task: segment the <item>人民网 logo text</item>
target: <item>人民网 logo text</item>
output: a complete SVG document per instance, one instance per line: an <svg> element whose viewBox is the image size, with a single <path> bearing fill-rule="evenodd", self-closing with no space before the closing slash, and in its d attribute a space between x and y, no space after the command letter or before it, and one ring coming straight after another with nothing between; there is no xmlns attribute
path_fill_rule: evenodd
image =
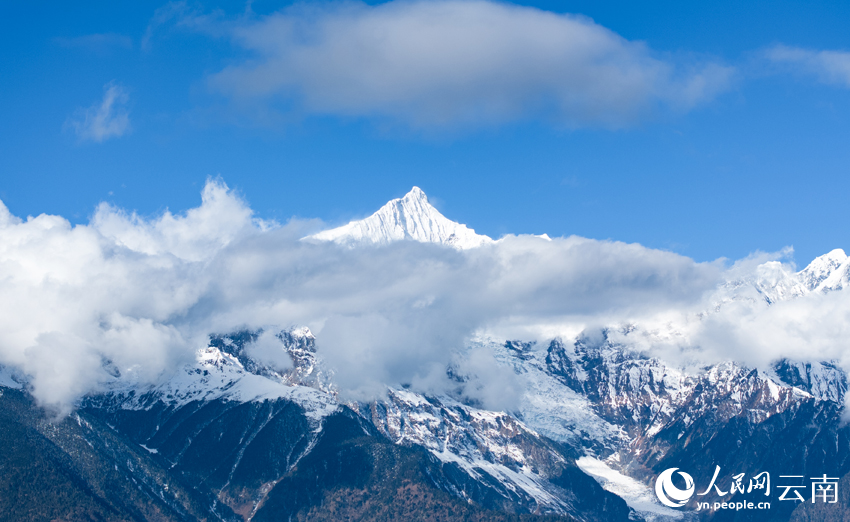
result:
<svg viewBox="0 0 850 522"><path fill-rule="evenodd" d="M719 481L721 466L716 466L712 479L704 491L698 493L692 476L679 468L667 468L656 478L655 491L660 502L667 507L676 508L684 507L695 495L699 497L711 494L714 502L702 501L697 503L697 510L708 510L731 509L735 510L752 509L770 509L771 479L769 472L759 472L748 477L744 472L733 475L729 481ZM778 475L778 481L774 486L774 491L778 493L777 501L806 502L809 498L812 503L822 503L833 504L838 502L838 478L825 475L818 477L806 477L802 475ZM677 486L673 481L676 475L681 478L684 487ZM754 495L751 499L745 495Z"/></svg>

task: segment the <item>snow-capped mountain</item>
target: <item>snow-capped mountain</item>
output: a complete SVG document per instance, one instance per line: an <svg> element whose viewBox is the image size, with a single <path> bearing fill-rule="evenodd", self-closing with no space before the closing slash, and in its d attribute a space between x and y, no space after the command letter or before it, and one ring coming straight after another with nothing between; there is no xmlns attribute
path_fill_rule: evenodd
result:
<svg viewBox="0 0 850 522"><path fill-rule="evenodd" d="M517 412L486 411L458 396L434 396L389 386L385 397L366 404L339 399L309 329L293 328L277 335L293 366L282 371L252 359L250 346L261 333L243 332L212 336L208 347L198 351L197 361L178 370L172 378L158 385L141 387L117 379L107 392L87 397L73 424L59 428L43 421L36 425L61 448L76 452L107 451L106 464L117 458L116 472L142 486L179 520L195 520L202 514L212 520L276 520L279 513L318 513L319 506L339 502L339 487L368 483L369 496L389 494L380 489L399 462L418 462L417 473L404 479L460 505L492 510L568 516L573 520L675 520L684 515L656 503L650 485L659 470L687 464L696 481L709 479L716 463L726 469L768 469L773 472L828 473L841 477L850 471L850 431L840 417L847 382L845 373L832 363L782 361L763 371L728 362L698 369L684 369L647 356L607 335L526 342L481 338L471 344L491 351L499 363L512 369L525 386ZM3 374L1 400L23 394L20 378ZM787 520L795 506L788 504L775 512L777 520Z"/></svg>
<svg viewBox="0 0 850 522"><path fill-rule="evenodd" d="M768 304L798 297L812 293L825 293L850 287L850 259L842 249L836 249L815 259L801 271L795 272L778 261L770 261L756 267L754 274L728 281L718 291L718 301L751 297L763 300Z"/></svg>
<svg viewBox="0 0 850 522"><path fill-rule="evenodd" d="M322 449L323 440L338 436L336 422L356 426L354 434L412 450L423 449L430 455L428 478L434 487L472 505L511 512L567 515L578 521L628 520L631 512L625 502L605 490L576 466L573 450L540 435L509 414L472 407L449 396L430 396L401 389L388 388L386 398L368 403L340 401L323 376L321 359L316 356L315 337L305 327L280 332L281 349L291 355L294 367L284 372L274 371L250 358L248 348L260 333L243 332L213 336L209 347L198 352L197 362L181 368L170 380L154 387L114 386L110 392L87 398L83 411L104 421L191 482L202 477L206 488L235 513L265 514L280 492L275 485ZM271 454L269 462L257 463L257 453Z"/></svg>
<svg viewBox="0 0 850 522"><path fill-rule="evenodd" d="M837 361L782 359L760 369L732 361L684 366L649 354L639 325L628 324L562 338L515 340L478 335L456 354L488 353L522 385L512 411L491 411L462 392L467 377L461 367L446 367L446 375L459 388L434 393L386 382L386 394L368 401L346 398L334 385L334 369L325 364L315 335L305 326L277 332L245 331L214 334L191 362L156 384L139 385L102 361L114 380L83 400L74 415L60 421L40 413L27 391L27 376L0 366L0 451L18 451L15 463L43 454L34 471L27 468L19 480L30 481L45 469L61 489L61 500L74 499L77 518L113 520L455 520L500 521L534 519L590 522L691 520L701 517L691 505L680 511L660 505L651 486L662 469L684 468L702 485L720 465L725 481L735 472L836 476L850 483L850 431L844 410L848 376ZM370 217L305 239L355 246L410 240L447 245L461 250L490 244L494 241L442 216L416 187L403 198L391 201ZM773 260L734 276L717 287L711 308L687 320L701 321L732 301L746 301L764 309L812 294L847 291L850 281L850 261L843 250L833 250L798 272ZM819 520L801 504L780 502L767 519L763 513L716 513L711 520ZM255 359L255 343L270 336L280 342L280 358ZM668 338L684 335L672 321ZM63 519L63 512L50 512L46 519Z"/></svg>
<svg viewBox="0 0 850 522"><path fill-rule="evenodd" d="M850 285L850 260L843 249L837 249L817 258L804 269L797 274L797 278L802 286L810 292L825 292L844 289Z"/></svg>
<svg viewBox="0 0 850 522"><path fill-rule="evenodd" d="M793 416L792 429L781 431L785 438L816 421L812 416L831 415L837 429L840 418L822 405L839 405L847 386L843 372L827 365L778 364L774 373L753 370L728 362L690 373L607 340L580 338L571 343L556 339L548 343L478 340L493 351L500 363L513 368L526 384L519 411L511 413L482 410L450 396L432 396L389 387L386 398L369 403L341 402L318 374L321 370L312 334L304 328L281 332L282 347L292 356L294 367L284 373L274 372L250 359L245 348L257 336L246 332L214 337L210 347L198 352L198 362L179 371L170 381L152 389L119 388L88 400L85 410L131 436L138 445L179 470L227 466L213 493L237 511L251 506L252 514L269 502L274 480L234 489L259 444L269 444L265 431L284 429L286 404L298 405L303 446L280 442L288 457L263 473L282 476L313 452L334 421L346 411L372 426L367 429L401 447L425 449L434 459L444 490L477 505L536 513L562 513L583 521L599 519L584 502L584 496L606 503L611 519L663 520L680 515L654 502L650 488L639 484L651 480L658 465L669 466L678 453L705 447L731 427L743 423L752 431L778 416ZM236 444L223 462L194 461L213 441ZM575 466L582 466L610 490L626 498L633 511L608 501ZM210 424L209 409L227 419ZM729 464L746 465L757 451ZM236 412L246 409L253 412L246 418Z"/></svg>
<svg viewBox="0 0 850 522"><path fill-rule="evenodd" d="M309 240L332 241L343 244L383 244L401 240L412 240L422 242L444 244L459 249L476 248L494 241L485 235L479 235L466 226L447 219L429 203L426 195L420 188L414 187L404 197L390 201L373 214L365 219L351 222L346 225L309 236Z"/></svg>
<svg viewBox="0 0 850 522"><path fill-rule="evenodd" d="M578 520L597 520L600 514L586 503L586 497L606 506L607 519L662 520L681 518L681 514L656 503L648 484L660 466L672 466L686 454L700 473L712 471L701 454L734 426L736 441L748 445L746 432L761 430L775 418L790 418L787 426L760 443L780 452L784 440L801 436L797 431L815 423L840 431L839 411L847 386L845 373L831 364L781 361L766 372L727 362L695 370L677 368L603 336L580 337L572 341L527 342L478 339L472 344L489 349L501 364L511 368L525 384L519 410L510 413L483 410L450 395L433 396L389 387L385 398L368 403L340 401L317 353L314 336L305 327L281 332L278 336L294 367L281 373L250 359L248 347L259 335L248 332L213 336L209 348L199 351L197 364L187 366L165 384L149 389L120 388L87 401L88 410L128 433L145 449L167 457L171 466L200 466L183 460L192 452L150 428L151 422L199 425L169 430L193 432L189 447L225 437L240 441L214 493L237 511L251 505L252 514L270 501L273 481L249 489L231 487L254 443L275 419L279 408L250 414L252 424L231 435L218 422L209 426L206 414L192 421L209 403L228 411L249 406L252 412L264 404L296 404L302 410L304 447L285 446L292 455L268 473L284 475L317 446L332 422L346 411L371 427L359 428L407 449L422 448L434 459L440 487L465 501L490 508L569 515ZM729 466L754 466L762 462L758 450L726 461ZM610 492L624 497L631 509L602 494L582 468ZM819 466L823 461L802 456L799 461L807 470ZM838 449L828 436L815 443ZM788 457L775 456L775 464L792 465ZM850 449L834 456L846 464ZM850 471L841 463L840 474Z"/></svg>

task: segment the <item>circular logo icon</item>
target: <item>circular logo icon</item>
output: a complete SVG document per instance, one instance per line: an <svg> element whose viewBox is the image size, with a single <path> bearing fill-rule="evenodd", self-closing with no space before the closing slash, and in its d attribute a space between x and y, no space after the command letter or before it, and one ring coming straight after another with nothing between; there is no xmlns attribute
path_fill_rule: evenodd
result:
<svg viewBox="0 0 850 522"><path fill-rule="evenodd" d="M675 486L672 481L673 475L680 468L669 468L660 474L656 480L655 491L660 502L666 506L676 508L684 506L694 494L694 483L692 477L688 474L681 471L677 473L685 480L685 489L680 489Z"/></svg>

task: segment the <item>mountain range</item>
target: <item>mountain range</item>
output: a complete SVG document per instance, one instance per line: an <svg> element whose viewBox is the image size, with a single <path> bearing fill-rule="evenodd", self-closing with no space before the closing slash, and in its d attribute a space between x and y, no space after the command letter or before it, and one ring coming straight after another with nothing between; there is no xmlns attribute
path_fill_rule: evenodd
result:
<svg viewBox="0 0 850 522"><path fill-rule="evenodd" d="M272 332L293 364L284 370L253 358L251 348L264 331L213 332L193 360L159 383L139 385L104 363L115 379L82 400L72 414L60 418L40 408L28 391L27 377L10 367L0 369L0 519L7 520L213 521L270 520L614 521L711 520L843 520L850 517L850 431L842 414L848 379L839 361L783 358L760 368L733 361L693 365L650 356L631 337L638 325L623 324L581 333L573 338L509 339L480 336L469 340L463 351L485 350L523 383L522 394L511 411L493 411L458 392L431 393L389 382L382 396L369 400L347 398L334 384L334 371L321 358L321 342L303 325ZM739 510L696 511L696 497L681 510L662 505L654 494L655 478L666 468L684 468L702 489L720 466L724 488L737 473L836 477L841 498L837 505L775 501L769 511ZM414 187L405 197L391 201L368 218L303 238L313 242L333 241L350 249L402 241L433 243L460 250L485 248L498 242L446 218ZM850 283L850 261L842 250L834 250L796 272L775 261L762 262L753 273L724 281L714 292L711 314L743 299L768 306L810 295L845 291ZM445 368L459 388L470 379L460 368ZM746 492L722 498L751 499Z"/></svg>

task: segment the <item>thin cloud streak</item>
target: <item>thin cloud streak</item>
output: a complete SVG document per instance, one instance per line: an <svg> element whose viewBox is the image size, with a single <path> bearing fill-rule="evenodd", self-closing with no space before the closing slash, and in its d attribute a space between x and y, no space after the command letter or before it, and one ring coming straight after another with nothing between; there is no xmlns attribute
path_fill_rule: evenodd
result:
<svg viewBox="0 0 850 522"><path fill-rule="evenodd" d="M839 85L850 89L850 52L838 50L815 50L781 45L777 45L764 51L764 55L767 60L776 66L782 67L796 73L815 76L823 83Z"/></svg>
<svg viewBox="0 0 850 522"><path fill-rule="evenodd" d="M104 87L104 94L101 101L85 109L80 109L67 121L66 126L73 129L80 141L89 141L100 143L111 138L123 136L131 130L129 114L126 106L129 100L128 92L124 87L114 82L109 82Z"/></svg>

